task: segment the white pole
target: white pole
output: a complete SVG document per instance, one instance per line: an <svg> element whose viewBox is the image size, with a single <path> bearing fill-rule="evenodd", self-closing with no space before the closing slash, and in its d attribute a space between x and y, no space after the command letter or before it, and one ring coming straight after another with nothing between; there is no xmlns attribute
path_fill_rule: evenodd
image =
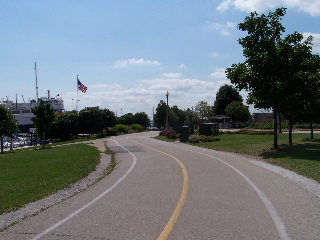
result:
<svg viewBox="0 0 320 240"><path fill-rule="evenodd" d="M78 80L79 82L78 78L78 74L77 77L77 92L76 105L76 111L78 111Z"/></svg>

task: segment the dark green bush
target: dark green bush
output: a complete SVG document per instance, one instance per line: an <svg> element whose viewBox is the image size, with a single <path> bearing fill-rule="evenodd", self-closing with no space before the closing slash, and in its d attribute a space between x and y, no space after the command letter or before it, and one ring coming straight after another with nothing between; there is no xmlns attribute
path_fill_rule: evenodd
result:
<svg viewBox="0 0 320 240"><path fill-rule="evenodd" d="M138 124L132 124L130 128L131 128L132 131L137 132L142 132L144 129L142 125Z"/></svg>
<svg viewBox="0 0 320 240"><path fill-rule="evenodd" d="M117 124L114 128L114 130L118 133L128 133L129 131L129 127L127 125L121 124Z"/></svg>

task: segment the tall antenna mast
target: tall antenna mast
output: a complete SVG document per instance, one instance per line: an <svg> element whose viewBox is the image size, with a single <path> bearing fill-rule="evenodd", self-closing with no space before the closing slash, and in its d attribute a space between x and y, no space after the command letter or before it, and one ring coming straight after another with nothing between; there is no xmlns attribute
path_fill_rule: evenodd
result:
<svg viewBox="0 0 320 240"><path fill-rule="evenodd" d="M36 61L35 64L35 69L34 67L35 71L36 83L36 101L38 101L38 91L37 78L37 74Z"/></svg>

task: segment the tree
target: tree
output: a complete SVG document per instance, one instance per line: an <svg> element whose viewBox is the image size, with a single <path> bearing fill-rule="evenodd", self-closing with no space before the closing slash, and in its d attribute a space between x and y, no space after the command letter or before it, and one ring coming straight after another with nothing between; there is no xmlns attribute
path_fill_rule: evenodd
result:
<svg viewBox="0 0 320 240"><path fill-rule="evenodd" d="M320 59L319 55L313 55L313 58L309 65L311 67L315 68L316 74L308 74L309 80L312 84L309 84L307 89L305 95L309 97L303 99L303 110L301 116L300 114L300 118L304 119L304 121L309 122L310 126L311 139L315 138L314 137L313 130L313 122L319 122L320 120Z"/></svg>
<svg viewBox="0 0 320 240"><path fill-rule="evenodd" d="M214 102L214 113L217 115L224 115L226 114L225 110L228 105L234 101L236 101L242 103L243 99L239 92L236 88L231 85L226 84L222 86L221 86L216 94L216 98Z"/></svg>
<svg viewBox="0 0 320 240"><path fill-rule="evenodd" d="M250 115L249 107L242 104L241 102L233 101L233 102L229 104L225 110L226 114L231 117L232 117L233 122L235 121L246 122L250 119L251 113Z"/></svg>
<svg viewBox="0 0 320 240"><path fill-rule="evenodd" d="M56 116L54 110L50 104L45 103L41 100L39 105L35 107L31 110L34 115L36 116L32 118L32 120L36 128L36 132L38 136L43 142L43 148L45 148L45 142L47 137L52 133L51 131L53 126L53 122Z"/></svg>
<svg viewBox="0 0 320 240"><path fill-rule="evenodd" d="M178 106L174 105L175 106L171 107L169 115L170 118L172 123L174 124L175 123L183 123L185 122L187 117L186 118L186 113L185 111L178 108ZM170 113L173 112L174 114Z"/></svg>
<svg viewBox="0 0 320 240"><path fill-rule="evenodd" d="M102 109L101 111L100 109L102 121L102 125L103 129L111 128L112 127L116 125L116 121L117 121L115 114L111 110L107 109Z"/></svg>
<svg viewBox="0 0 320 240"><path fill-rule="evenodd" d="M53 123L54 135L55 138L59 138L62 141L72 140L72 136L77 134L80 133L79 130L78 126L79 116L78 112L74 110L74 111L67 112L56 117Z"/></svg>
<svg viewBox="0 0 320 240"><path fill-rule="evenodd" d="M99 107L94 107L92 108L86 108L80 111L79 113L76 111L67 112L61 115L57 116L54 122L54 136L62 141L71 140L71 137L80 133L84 134L99 133L103 131L103 129L107 129L113 127L116 123L116 119L115 114L111 111L107 109L99 109Z"/></svg>
<svg viewBox="0 0 320 240"><path fill-rule="evenodd" d="M13 115L3 106L0 106L0 131L1 149L1 153L3 153L3 141L5 136L12 137L14 133L18 132L19 130L18 126L17 125L17 121Z"/></svg>
<svg viewBox="0 0 320 240"><path fill-rule="evenodd" d="M236 87L241 90L244 89L248 91L248 96L247 103L252 104L259 108L273 108L274 124L274 148L278 149L277 136L277 110L281 97L279 93L278 84L280 80L279 71L279 65L280 63L277 49L278 43L281 38L281 33L286 29L280 24L281 17L285 15L285 9L281 8L276 10L274 13L270 12L268 16L262 14L259 18L257 12L252 12L250 15L246 17L244 22L239 24L238 27L240 30L249 32L247 36L238 40L243 48L243 54L246 58L245 62L237 64L233 64L231 68L227 68L226 72L227 76Z"/></svg>
<svg viewBox="0 0 320 240"><path fill-rule="evenodd" d="M145 128L149 127L150 125L150 120L148 116L145 112L139 112L135 114L134 115L134 122L135 124L139 124L143 126Z"/></svg>
<svg viewBox="0 0 320 240"><path fill-rule="evenodd" d="M280 21L286 12L286 8L278 8L275 12L271 12L267 15L262 14L260 17L255 11L246 17L244 22L237 25L240 30L249 32L247 36L238 40L243 48L243 54L246 58L245 62L233 65L225 71L227 76L238 89L248 91L247 103L252 104L259 108L272 108L274 121L274 148L278 148L277 123L277 112L287 115L291 118L301 110L302 102L302 96L307 96L303 93L309 82L307 76L313 73L307 63L310 59L311 47L311 37L302 43L302 34L294 33L282 39L282 34L285 30ZM289 144L291 135L289 134Z"/></svg>
<svg viewBox="0 0 320 240"><path fill-rule="evenodd" d="M184 111L185 113L186 118L185 121L187 124L191 124L190 123L194 121L192 121L193 115L193 110L189 108L186 108L188 109Z"/></svg>
<svg viewBox="0 0 320 240"><path fill-rule="evenodd" d="M167 105L165 101L161 100L160 101L156 109L156 112L154 116L154 122L157 128L164 127L166 123Z"/></svg>
<svg viewBox="0 0 320 240"><path fill-rule="evenodd" d="M79 111L79 122L78 120L79 131L83 134L93 134L100 133L104 130L102 129L113 126L115 124L116 120L114 113L107 109L102 110L98 107L86 107L86 108Z"/></svg>
<svg viewBox="0 0 320 240"><path fill-rule="evenodd" d="M135 119L133 114L132 113L129 113L125 114L118 118L118 123L127 125L131 125L135 123Z"/></svg>
<svg viewBox="0 0 320 240"><path fill-rule="evenodd" d="M195 112L201 120L201 122L205 122L208 121L209 117L213 115L212 112L212 107L205 101L199 101L195 106Z"/></svg>

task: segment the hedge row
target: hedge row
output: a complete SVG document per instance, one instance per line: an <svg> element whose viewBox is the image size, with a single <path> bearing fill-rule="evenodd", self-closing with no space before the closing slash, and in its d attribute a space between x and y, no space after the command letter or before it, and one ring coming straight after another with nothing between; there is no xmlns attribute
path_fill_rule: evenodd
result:
<svg viewBox="0 0 320 240"><path fill-rule="evenodd" d="M144 129L142 125L138 124L133 124L130 126L122 124L118 124L114 126L112 130L115 134L116 136L116 134L120 134L134 132L142 132Z"/></svg>

